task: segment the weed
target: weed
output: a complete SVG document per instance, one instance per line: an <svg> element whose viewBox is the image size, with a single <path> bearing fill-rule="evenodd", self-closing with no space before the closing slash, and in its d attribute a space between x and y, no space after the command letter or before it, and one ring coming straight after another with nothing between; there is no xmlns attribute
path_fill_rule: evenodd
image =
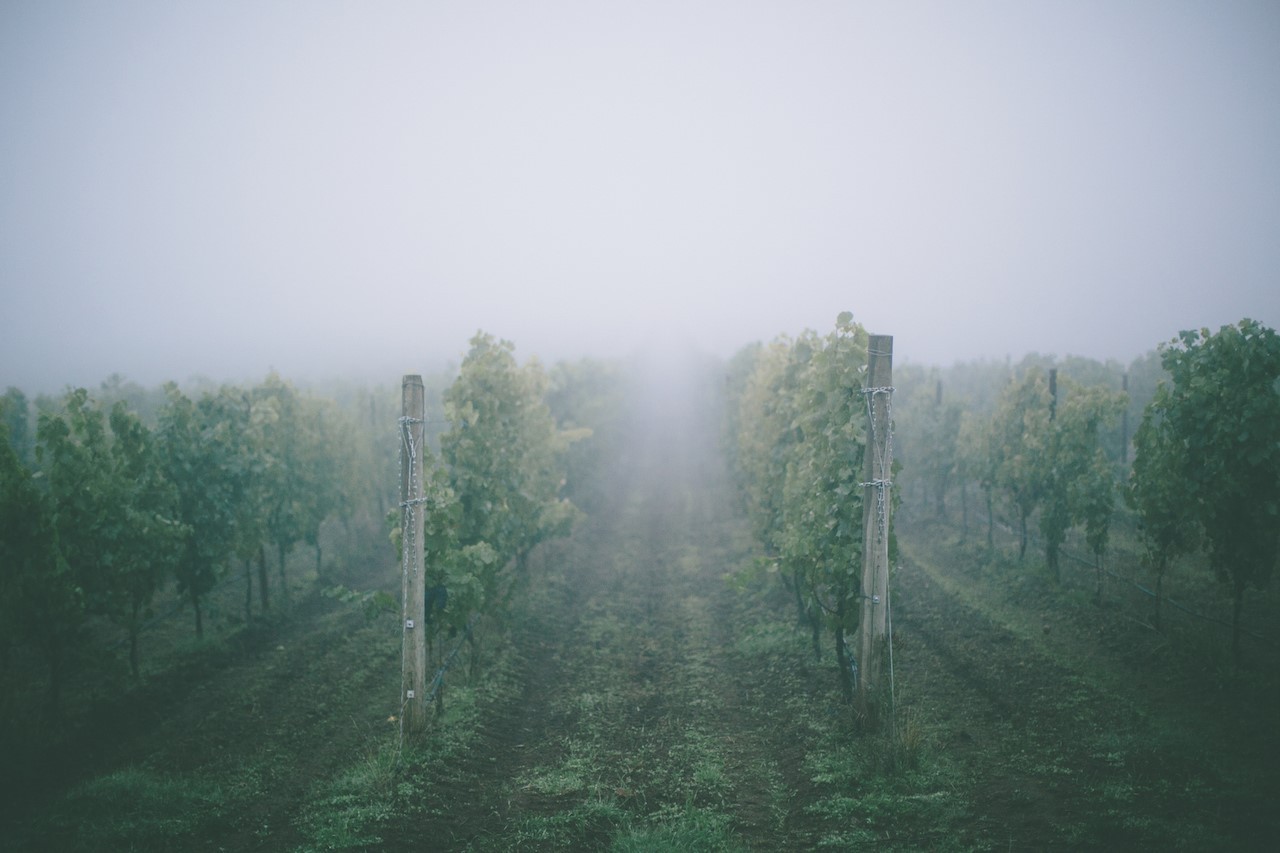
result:
<svg viewBox="0 0 1280 853"><path fill-rule="evenodd" d="M926 743L927 734L926 729L917 713L908 709L900 715L901 719L893 726L885 739L875 739L876 747L874 764L882 772L891 774L903 771L915 770L920 767Z"/></svg>
<svg viewBox="0 0 1280 853"><path fill-rule="evenodd" d="M762 658L803 655L806 650L804 637L790 626L780 621L764 621L748 629L736 640L735 651L742 656L751 660L758 660Z"/></svg>
<svg viewBox="0 0 1280 853"><path fill-rule="evenodd" d="M600 849L619 828L627 824L629 817L615 801L591 798L570 809L544 816L534 815L524 817L499 835L483 835L474 839L467 849L478 851L504 851L526 849Z"/></svg>
<svg viewBox="0 0 1280 853"><path fill-rule="evenodd" d="M45 817L38 828L51 846L67 850L124 848L137 850L172 849L178 840L195 835L202 829L223 819L233 806L226 789L206 779L163 775L142 768L130 767L89 781L72 790L61 804Z"/></svg>
<svg viewBox="0 0 1280 853"><path fill-rule="evenodd" d="M394 814L399 795L413 793L412 784L399 782L397 754L393 744L388 743L376 748L337 777L318 785L298 821L298 827L308 841L301 850L340 850L358 848L381 842L381 837L374 831L377 825Z"/></svg>
<svg viewBox="0 0 1280 853"><path fill-rule="evenodd" d="M581 791L586 788L586 782L580 772L564 767L559 768L540 770L519 779L522 789L548 796L563 796Z"/></svg>
<svg viewBox="0 0 1280 853"><path fill-rule="evenodd" d="M698 808L687 807L678 814L647 825L627 828L615 837L610 848L611 853L659 853L663 851L688 851L692 853L735 853L746 849L730 830L731 819L727 815Z"/></svg>

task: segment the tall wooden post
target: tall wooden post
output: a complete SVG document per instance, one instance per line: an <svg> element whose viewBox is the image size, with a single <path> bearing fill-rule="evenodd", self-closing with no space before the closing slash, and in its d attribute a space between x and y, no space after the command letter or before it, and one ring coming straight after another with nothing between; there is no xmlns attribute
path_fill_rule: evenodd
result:
<svg viewBox="0 0 1280 853"><path fill-rule="evenodd" d="M424 592L424 458L425 454L424 427L425 403L423 381L420 375L405 375L402 380L401 455L401 521L403 561L402 606L403 644L402 648L401 735L416 735L426 728L426 634L424 622L425 599Z"/></svg>
<svg viewBox="0 0 1280 853"><path fill-rule="evenodd" d="M1055 420L1058 399L1057 388L1057 368L1050 368L1048 376L1048 380L1050 400L1050 421Z"/></svg>
<svg viewBox="0 0 1280 853"><path fill-rule="evenodd" d="M1125 394L1124 409L1122 410L1121 443L1121 464L1127 466L1128 462L1129 426L1129 375L1127 372L1122 375L1122 390Z"/></svg>
<svg viewBox="0 0 1280 853"><path fill-rule="evenodd" d="M888 618L888 536L891 508L891 473L892 453L891 430L892 335L871 335L869 348L868 385L862 392L867 396L869 416L867 445L864 457L864 524L861 616L859 623L859 674L857 696L857 707L864 720L874 723L883 686L883 674Z"/></svg>

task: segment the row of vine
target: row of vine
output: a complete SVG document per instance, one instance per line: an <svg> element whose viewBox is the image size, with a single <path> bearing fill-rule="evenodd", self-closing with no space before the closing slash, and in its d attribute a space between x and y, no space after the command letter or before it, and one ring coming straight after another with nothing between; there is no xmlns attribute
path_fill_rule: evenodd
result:
<svg viewBox="0 0 1280 853"><path fill-rule="evenodd" d="M1203 564L1227 585L1233 602L1233 650L1238 660L1241 610L1246 590L1265 587L1280 554L1280 335L1248 318L1214 332L1204 329L1183 332L1134 365L1144 379L1127 394L1119 389L1122 371L1075 361L1055 384L1047 367L1032 361L1016 372L998 368L986 383L993 403L985 409L972 393L964 403L923 402L925 388L916 387L910 406L915 416L904 430L904 451L919 483L931 489L941 514L946 493L956 490L965 502L972 483L984 498L989 547L998 511L1006 512L1017 528L1020 558L1026 554L1029 523L1038 525L1047 571L1058 579L1061 549L1070 530L1080 529L1091 552L1100 595L1111 531L1119 517L1132 518L1155 589L1155 620L1158 628L1165 577L1175 558L1203 556ZM898 383L924 385L914 376ZM1072 380L1066 373L1074 372L1090 381ZM1116 427L1133 422L1134 431Z"/></svg>

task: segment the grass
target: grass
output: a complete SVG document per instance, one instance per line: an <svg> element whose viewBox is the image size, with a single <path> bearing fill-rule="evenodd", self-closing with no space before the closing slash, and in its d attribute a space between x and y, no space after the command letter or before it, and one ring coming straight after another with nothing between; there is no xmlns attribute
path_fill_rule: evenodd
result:
<svg viewBox="0 0 1280 853"><path fill-rule="evenodd" d="M411 799L415 789L412 783L405 780L400 772L397 751L394 744L384 743L331 780L324 780L314 787L296 823L305 840L298 850L303 851L329 851L363 848L383 841L376 828L395 814L401 802Z"/></svg>
<svg viewBox="0 0 1280 853"><path fill-rule="evenodd" d="M1268 803L1277 791L1274 770L1257 757L1274 749L1274 727L1269 730L1260 710L1272 699L1257 688L1268 683L1268 676L1253 671L1242 677L1231 664L1225 642L1204 624L1184 620L1167 623L1163 636L1143 628L1147 601L1108 601L1101 609L1094 604L1091 576L1055 587L1036 576L1037 556L1029 554L1025 566L986 550L945 543L945 529L938 527L913 562L952 596L992 621L1041 659L1065 670L1051 697L1059 734L1036 724L1018 736L1027 749L1007 754L1006 765L1014 778L1028 782L1028 808L1039 798L1081 803L1052 816L1043 836L1063 845L1099 848L1208 849L1223 846L1225 838L1247 848L1265 836L1274 841L1275 821ZM1220 715L1206 713L1214 704L1231 717L1229 724L1219 725ZM1212 593L1205 579L1190 578Z"/></svg>
<svg viewBox="0 0 1280 853"><path fill-rule="evenodd" d="M847 848L873 842L896 849L942 848L955 841L951 831L963 822L970 811L961 770L932 747L923 720L917 712L904 713L897 727L855 736L840 727L829 727L820 746L810 751L804 764L818 793L805 810L829 827L818 842L821 847Z"/></svg>
<svg viewBox="0 0 1280 853"><path fill-rule="evenodd" d="M646 823L626 827L615 836L609 849L611 853L664 853L668 851L687 851L691 853L734 853L747 850L731 831L731 818L721 813L688 806L673 816L661 816Z"/></svg>
<svg viewBox="0 0 1280 853"><path fill-rule="evenodd" d="M309 791L295 824L303 840L297 851L330 851L364 849L383 842L385 826L411 819L421 811L422 792L432 783L432 770L464 755L476 745L478 727L493 704L509 700L515 687L512 677L513 658L509 651L495 652L482 679L477 684L453 684L447 688L444 712L421 739L402 744L398 734L388 734L371 743L366 753L331 778L318 781Z"/></svg>
<svg viewBox="0 0 1280 853"><path fill-rule="evenodd" d="M621 804L611 798L589 798L573 806L547 815L524 815L498 832L486 833L472 840L466 849L475 851L602 849L620 828L629 825L631 817Z"/></svg>
<svg viewBox="0 0 1280 853"><path fill-rule="evenodd" d="M217 782L199 776L161 773L140 767L129 767L91 780L72 789L60 803L40 820L37 827L44 840L39 843L65 850L129 849L134 850L169 850L222 818L237 805L239 793Z"/></svg>

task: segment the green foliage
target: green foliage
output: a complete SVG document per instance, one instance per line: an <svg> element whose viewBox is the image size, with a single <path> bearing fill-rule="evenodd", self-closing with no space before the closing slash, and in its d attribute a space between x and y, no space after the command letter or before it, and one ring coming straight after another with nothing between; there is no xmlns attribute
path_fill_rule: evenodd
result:
<svg viewBox="0 0 1280 853"><path fill-rule="evenodd" d="M247 561L262 551L269 506L279 505L272 490L287 481L273 475L283 455L267 443L269 434L290 445L292 498L290 511L304 540L317 543L320 522L342 504L338 478L356 478L341 447L348 422L333 406L298 398L300 437L279 435L280 408L274 392L289 386L275 378L266 383L273 393L229 387L207 392L194 402L171 383L158 393L147 392L115 375L102 385L105 402L97 401L84 389L75 389L60 398L38 398L35 436L28 456L40 469L28 476L26 460L9 439L10 428L27 429L31 410L15 388L3 396L5 472L3 565L0 569L0 671L7 670L11 649L22 645L48 663L50 703L54 703L71 660L100 662L104 645L86 647L77 642L85 619L106 619L125 630L131 669L138 676L138 637L151 614L152 600L171 575L195 610L197 634L203 634L202 601L234 555ZM132 408L136 404L154 415L155 430Z"/></svg>
<svg viewBox="0 0 1280 853"><path fill-rule="evenodd" d="M1077 524L1084 524L1090 549L1099 561L1106 547L1117 487L1114 469L1101 445L1102 431L1117 419L1125 403L1124 396L1101 387L1083 387L1065 378L1058 386L1063 399L1050 423L1046 452L1038 460L1043 493L1040 527L1045 542L1047 566L1056 578L1059 572L1059 550L1069 529Z"/></svg>
<svg viewBox="0 0 1280 853"><path fill-rule="evenodd" d="M143 621L149 614L153 597L179 558L182 538L187 532L175 517L176 491L163 475L154 436L134 413L127 411L123 402L117 402L112 408L109 421L114 439L109 456L113 501L108 512L116 518L104 533L103 542L110 544L110 550L104 549L103 561L112 574L112 593L106 603L108 617L127 630L130 640L130 661L133 674L138 677L137 637Z"/></svg>
<svg viewBox="0 0 1280 853"><path fill-rule="evenodd" d="M945 498L953 477L960 465L959 441L960 435L960 426L963 410L958 403L934 404L929 406L923 420L921 451L917 461L927 482L931 485L935 498L937 514L941 517L946 513Z"/></svg>
<svg viewBox="0 0 1280 853"><path fill-rule="evenodd" d="M454 384L444 393L445 411L452 428L441 437L441 455L448 468L447 483L438 472L429 476L427 544L438 558L428 558L428 576L443 571L451 585L450 609L466 613L463 605L478 609L500 605L503 569L512 558L521 565L531 549L545 539L566 534L577 517L577 511L559 492L564 483L563 457L570 444L588 434L584 430L560 431L545 400L548 390L548 379L536 360L520 368L515 361L513 344L477 333ZM462 596L454 603L455 587Z"/></svg>
<svg viewBox="0 0 1280 853"><path fill-rule="evenodd" d="M537 361L521 367L515 361L513 344L480 333L475 336L456 380L444 393L445 414L451 426L440 438L441 459L438 463L425 448L422 503L387 513L388 531L402 561L404 526L408 512L422 512L425 589L444 588L448 601L440 618L427 613L432 638L444 629L463 629L474 613L503 611L523 576L527 555L540 541L567 534L581 513L561 492L566 485L566 454L575 443L593 434L575 419L608 418L609 404L592 396L603 389L603 375L587 363L559 371L555 397L569 428L559 429L546 402L552 388ZM579 467L601 464L589 454L576 457ZM506 570L513 561L517 570L514 576Z"/></svg>
<svg viewBox="0 0 1280 853"><path fill-rule="evenodd" d="M184 529L174 518L175 492L162 475L151 432L120 401L112 408L109 421L83 388L68 393L61 413L44 413L39 418L37 454L43 464L54 509L60 549L78 588L83 590L87 612L106 617L127 630L131 641L130 660L135 677L138 671L136 636L157 588L176 562Z"/></svg>
<svg viewBox="0 0 1280 853"><path fill-rule="evenodd" d="M367 623L371 623L381 616L390 614L394 615L399 612L394 596L382 590L361 591L352 589L342 585L335 585L321 589L321 594L329 598L346 603L359 605Z"/></svg>
<svg viewBox="0 0 1280 853"><path fill-rule="evenodd" d="M734 454L754 533L795 597L801 616L811 624L816 644L821 624L835 631L837 656L844 660L843 634L857 627L863 528L863 463L866 440L867 402L861 390L866 381L868 334L846 313L839 316L835 330L823 337L807 331L794 341L780 339L765 347L754 347L738 364L740 372L750 367L745 379L731 380L731 390L738 389L735 422L740 426ZM841 667L842 682L850 689L845 668Z"/></svg>
<svg viewBox="0 0 1280 853"><path fill-rule="evenodd" d="M1188 499L1181 472L1184 460L1179 441L1154 405L1147 410L1135 435L1135 455L1131 477L1125 491L1126 501L1139 516L1139 533L1144 546L1144 560L1156 575L1156 625L1160 624L1163 583L1167 569L1178 555L1192 552L1198 545L1199 531L1194 510L1195 503Z"/></svg>
<svg viewBox="0 0 1280 853"><path fill-rule="evenodd" d="M1033 366L1017 381L1008 384L984 433L980 425L969 421L963 444L968 461L964 467L968 476L976 476L988 491L1001 490L1019 522L1019 559L1025 555L1028 520L1038 511L1039 530L1044 541L1047 568L1057 578L1059 570L1059 551L1071 527L1083 523L1090 546L1099 560L1107 544L1116 491L1115 468L1103 447L1103 434L1117 419L1126 401L1123 395L1102 386L1085 386L1064 377L1057 383L1058 400L1052 394L1045 374L1039 366ZM985 459L981 459L981 447L985 446Z"/></svg>
<svg viewBox="0 0 1280 853"><path fill-rule="evenodd" d="M793 354L794 408L790 422L797 434L788 459L783 490L784 531L781 537L781 557L802 587L827 616L832 628L853 630L859 610L855 602L860 583L863 524L863 459L866 441L866 402L860 390L865 383L868 337L864 329L851 323L843 323L823 339L808 333L797 341Z"/></svg>
<svg viewBox="0 0 1280 853"><path fill-rule="evenodd" d="M165 385L167 401L160 414L159 432L162 448L162 463L166 478L177 491L177 519L185 528L182 540L182 553L175 570L179 591L187 594L195 613L197 636L203 636L201 598L211 590L218 577L218 570L237 545L237 509L246 487L245 464L237 429L238 411L227 395L216 397L207 395L195 404L172 383Z"/></svg>
<svg viewBox="0 0 1280 853"><path fill-rule="evenodd" d="M7 442L11 445L18 460L25 465L33 461L34 443L32 439L30 424L30 406L24 393L19 388L9 387L0 399L0 421L7 429Z"/></svg>
<svg viewBox="0 0 1280 853"><path fill-rule="evenodd" d="M453 427L441 439L441 455L449 467L453 491L461 505L459 541L465 545L486 541L504 560L524 554L541 540L563 533L564 512L553 511L563 479L559 465L564 449L581 434L568 435L558 430L545 401L548 380L536 360L521 368L515 362L513 345L481 333L474 337L457 379L445 394L446 415Z"/></svg>
<svg viewBox="0 0 1280 853"><path fill-rule="evenodd" d="M261 428L264 492L267 497L264 508L265 535L276 548L282 593L287 596L287 580L284 573L285 561L292 548L306 535L308 524L308 510L314 478L309 463L307 426L299 397L293 387L272 373L264 382L251 391L256 405L263 411Z"/></svg>
<svg viewBox="0 0 1280 853"><path fill-rule="evenodd" d="M562 464L566 482L561 492L576 506L588 510L598 506L601 502L608 476L607 468L620 453L620 421L623 405L622 378L617 364L593 360L582 360L574 363L559 363L550 372L546 399L548 407L559 429L573 440L564 452Z"/></svg>
<svg viewBox="0 0 1280 853"><path fill-rule="evenodd" d="M789 449L796 435L792 428L791 388L787 378L792 343L785 339L779 339L764 347L751 348L751 366L736 406L728 407L738 413L737 420L740 426L734 445L738 467L737 472L745 494L748 513L755 536L771 557L781 552L781 537L784 529L782 503Z"/></svg>
<svg viewBox="0 0 1280 853"><path fill-rule="evenodd" d="M56 712L63 677L80 635L85 615L84 595L59 548L54 508L51 499L36 486L34 479L20 463L7 438L7 425L0 424L0 498L0 649L6 661L10 647L20 642L28 644L39 653L49 669L48 705Z"/></svg>
<svg viewBox="0 0 1280 853"><path fill-rule="evenodd" d="M1002 396L990 426L989 465L993 485L1006 495L1020 523L1020 558L1025 555L1027 540L1027 521L1039 506L1049 485L1043 463L1049 452L1051 442L1050 409L1052 400L1045 375L1039 367L1027 371L1021 380L1008 386Z"/></svg>
<svg viewBox="0 0 1280 853"><path fill-rule="evenodd" d="M1182 332L1179 338L1161 347L1162 363L1171 380L1159 387L1144 419L1139 453L1154 455L1134 464L1147 476L1176 482L1190 504L1189 513L1205 536L1212 569L1232 587L1235 599L1237 652L1239 611L1245 589L1266 585L1280 553L1280 359L1280 334L1247 318L1214 334L1205 329ZM1167 487L1155 483L1136 486L1135 499L1152 513L1150 542L1158 549L1181 545L1164 530L1171 521L1159 493Z"/></svg>

